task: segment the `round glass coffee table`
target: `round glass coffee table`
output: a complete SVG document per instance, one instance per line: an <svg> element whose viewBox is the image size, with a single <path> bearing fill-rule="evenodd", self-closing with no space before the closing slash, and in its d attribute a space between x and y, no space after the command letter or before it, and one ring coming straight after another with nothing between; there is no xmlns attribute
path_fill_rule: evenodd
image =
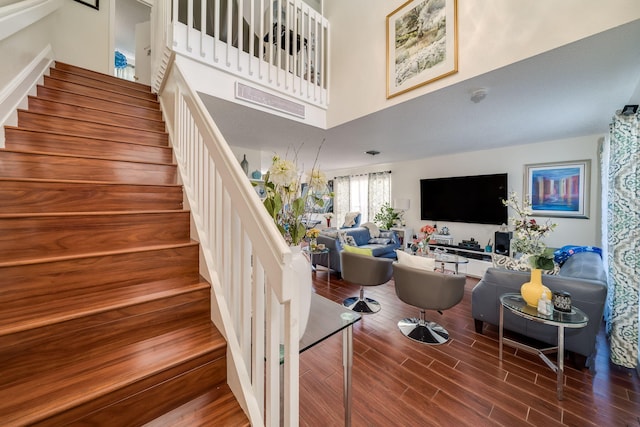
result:
<svg viewBox="0 0 640 427"><path fill-rule="evenodd" d="M469 259L465 257L458 255L447 253L433 251L433 258L435 259L436 263L440 263L441 267L441 272L445 273L445 264L454 264L454 269L456 274L459 274L459 265L469 263Z"/></svg>
<svg viewBox="0 0 640 427"><path fill-rule="evenodd" d="M502 361L503 357L503 343L526 352L539 355L542 360L557 374L557 383L556 387L558 400L563 400L564 353L564 328L580 328L585 327L588 323L588 316L577 307L572 307L571 312L562 312L554 309L551 314L545 315L538 313L537 308L528 306L519 293L507 293L500 296L499 337L499 360ZM519 342L509 338L505 338L503 333L504 313L504 307L514 314L528 320L557 327L558 333L557 346L540 349ZM545 355L548 353L557 353L557 363L555 364Z"/></svg>

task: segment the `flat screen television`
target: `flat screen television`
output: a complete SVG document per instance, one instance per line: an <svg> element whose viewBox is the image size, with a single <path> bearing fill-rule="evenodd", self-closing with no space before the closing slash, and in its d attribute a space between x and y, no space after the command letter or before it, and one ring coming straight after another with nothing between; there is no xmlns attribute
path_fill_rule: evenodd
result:
<svg viewBox="0 0 640 427"><path fill-rule="evenodd" d="M442 221L500 225L508 221L507 208L502 204L502 200L507 199L507 173L499 174L451 177L420 180L421 204L421 220Z"/></svg>

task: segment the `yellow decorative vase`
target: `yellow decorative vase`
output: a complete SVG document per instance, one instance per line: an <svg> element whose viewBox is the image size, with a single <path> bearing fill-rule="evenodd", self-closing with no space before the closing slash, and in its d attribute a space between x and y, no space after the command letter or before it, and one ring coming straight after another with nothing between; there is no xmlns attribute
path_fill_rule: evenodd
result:
<svg viewBox="0 0 640 427"><path fill-rule="evenodd" d="M552 293L542 282L542 269L532 269L531 272L530 281L521 285L521 294L526 303L530 306L538 308L538 301L545 291L550 302L552 298Z"/></svg>

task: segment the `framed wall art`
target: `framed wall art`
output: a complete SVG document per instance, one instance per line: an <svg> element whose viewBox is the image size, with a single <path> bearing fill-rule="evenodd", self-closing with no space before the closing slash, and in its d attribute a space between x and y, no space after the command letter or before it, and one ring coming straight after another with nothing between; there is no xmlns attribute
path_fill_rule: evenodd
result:
<svg viewBox="0 0 640 427"><path fill-rule="evenodd" d="M387 95L388 99L457 72L458 63L457 56L457 0L410 0L392 12L387 17Z"/></svg>
<svg viewBox="0 0 640 427"><path fill-rule="evenodd" d="M531 201L533 216L561 217L588 218L589 212L590 178L590 160L579 160L581 161L557 162L525 165L524 178L524 194Z"/></svg>

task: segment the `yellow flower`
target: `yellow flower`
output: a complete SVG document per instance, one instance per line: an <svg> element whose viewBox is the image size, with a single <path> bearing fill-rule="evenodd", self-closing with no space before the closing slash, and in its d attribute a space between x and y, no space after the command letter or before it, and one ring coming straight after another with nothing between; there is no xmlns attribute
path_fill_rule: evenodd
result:
<svg viewBox="0 0 640 427"><path fill-rule="evenodd" d="M307 229L306 235L308 238L315 239L319 236L320 232L320 230L316 228L312 228L308 230Z"/></svg>

